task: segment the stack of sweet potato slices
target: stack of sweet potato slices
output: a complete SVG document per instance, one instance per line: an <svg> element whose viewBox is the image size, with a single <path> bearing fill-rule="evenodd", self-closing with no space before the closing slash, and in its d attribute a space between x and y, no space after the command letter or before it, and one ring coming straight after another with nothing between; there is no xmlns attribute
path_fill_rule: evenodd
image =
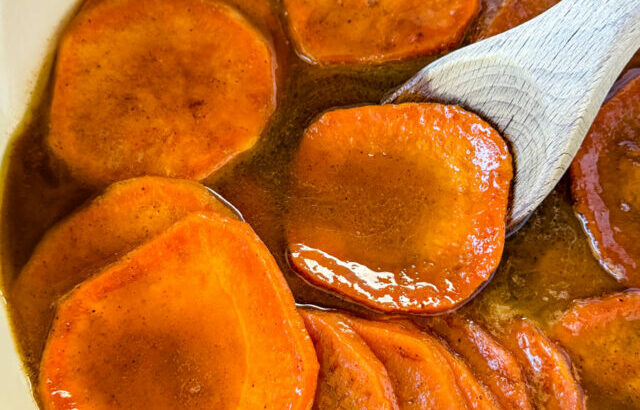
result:
<svg viewBox="0 0 640 410"><path fill-rule="evenodd" d="M203 408L252 408L256 407L306 409L312 404L317 375L317 363L314 351L289 289L273 257L249 226L205 187L195 182L154 177L143 177L117 183L50 230L38 246L17 280L11 295L17 302L17 312L27 342L22 348L36 367L40 358L38 387L42 404L48 409L95 408L139 408L144 405L154 409Z"/></svg>
<svg viewBox="0 0 640 410"><path fill-rule="evenodd" d="M634 290L573 304L546 333L529 319L515 319L494 333L456 313L415 322L389 318L370 320L344 313L296 306L285 280L267 248L235 210L198 182L160 177L141 177L117 182L53 228L43 238L10 291L27 365L37 370L39 398L45 409L116 408L189 409L193 408L388 409L584 409L589 389L612 392L608 404L631 407L640 405L638 370L640 293ZM286 227L291 265L310 282L381 312L441 313L465 303L486 282L501 258L511 166L510 154L498 134L479 118L457 107L434 104L409 104L400 106L368 106L327 112L306 131L294 167L293 196L312 203L293 212ZM255 143L275 108L276 58L271 40L234 9L222 3L191 0L89 0L64 35L58 55L48 147L84 183L97 187L128 177L148 174L203 179ZM479 0L426 1L430 19L418 14L412 24L388 16L413 14L422 1L401 0L340 3L341 13L327 1L283 0L289 31L300 56L316 64L378 63L440 53L459 43L479 10ZM424 193L410 183L445 180L422 154L441 149L464 175L490 177L494 190L456 183L477 197L453 213L468 217L491 196L491 212L474 227L458 223L464 240L472 229L484 229L485 251L459 259L459 249L448 249L455 230L443 225L441 233L412 244L407 236L397 235L401 242L385 241L372 260L361 261L356 250L368 233L346 229L360 226L362 210L350 219L334 218L343 199L359 208L374 191L361 192L347 183L354 174L398 179L413 196ZM640 83L636 78L606 104L572 170L577 209L596 240L606 234L580 204L593 196L581 169L603 145L597 145L619 124L632 125L634 133L619 144L617 156L636 161L637 120L615 117L620 105L638 110ZM500 33L548 9L558 0L507 0L478 34L478 39ZM407 123L393 123L394 116L440 130L465 125L460 141L445 141L412 127L413 139L395 140ZM621 264L594 244L594 251L611 274L631 286L637 285L636 264ZM431 276L432 255L424 256L426 244L442 248L442 269L453 274L441 284ZM467 152L483 142L498 171L475 168ZM636 200L631 182L612 191L627 201L617 212L628 213ZM432 195L432 211L451 212L444 195ZM307 188L314 187L331 206L320 210ZM415 244L414 254L400 261L387 256ZM375 213L366 226L387 228L385 217ZM447 185L434 183L426 187L437 194L453 191ZM370 36L374 23L395 36ZM198 38L189 33L203 27L218 29ZM399 174L388 162L412 164ZM623 238L627 249L637 250L632 236ZM163 83L167 73L176 73L173 84ZM358 130L354 118L373 127ZM338 229L319 230L317 221ZM185 90L184 84L207 84ZM384 182L375 189L386 195Z"/></svg>
<svg viewBox="0 0 640 410"><path fill-rule="evenodd" d="M314 409L359 409L363 408L400 409L456 408L483 409L585 409L585 398L574 374L571 363L561 347L550 340L532 323L526 320L517 320L510 323L503 334L492 334L475 322L458 315L427 319L425 325L419 327L410 321L391 318L369 320L336 311L328 311L305 307L299 309L315 346L320 366Z"/></svg>

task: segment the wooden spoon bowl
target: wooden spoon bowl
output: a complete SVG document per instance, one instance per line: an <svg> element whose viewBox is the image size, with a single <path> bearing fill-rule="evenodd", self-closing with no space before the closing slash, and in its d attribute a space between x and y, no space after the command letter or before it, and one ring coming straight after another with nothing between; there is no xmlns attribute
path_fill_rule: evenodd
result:
<svg viewBox="0 0 640 410"><path fill-rule="evenodd" d="M507 225L508 231L515 231L551 191L565 172L574 157L609 90L632 55L640 46L640 0L565 0L538 17L510 31L456 51L430 64L384 99L383 103L393 103L429 100L457 104L477 113L493 124L511 144L516 163L511 213Z"/></svg>

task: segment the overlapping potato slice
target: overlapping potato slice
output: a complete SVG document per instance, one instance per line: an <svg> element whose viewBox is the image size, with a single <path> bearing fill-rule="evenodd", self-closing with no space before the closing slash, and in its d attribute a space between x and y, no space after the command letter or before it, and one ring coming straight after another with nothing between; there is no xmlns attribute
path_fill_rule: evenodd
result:
<svg viewBox="0 0 640 410"><path fill-rule="evenodd" d="M382 410L399 409L396 397L387 371L366 344L353 330L340 314L313 309L304 308L298 310L304 320L308 333L313 341L320 366L316 395L313 408L320 410L330 410L335 409L350 410L371 409Z"/></svg>
<svg viewBox="0 0 640 410"><path fill-rule="evenodd" d="M327 112L306 129L292 167L292 179L286 229L290 261L297 272L313 284L364 305L383 311L430 313L453 309L469 299L490 276L499 263L504 243L505 224L512 169L511 158L505 143L497 132L477 116L454 106L409 103L398 105L366 106Z"/></svg>
<svg viewBox="0 0 640 410"><path fill-rule="evenodd" d="M500 407L495 397L492 392L479 382L474 373L469 368L462 359L450 351L442 343L438 343L438 348L446 359L451 367L455 376L458 387L464 398L469 409L499 409Z"/></svg>
<svg viewBox="0 0 640 410"><path fill-rule="evenodd" d="M575 202L574 207L588 235L595 255L607 271L624 284L632 286L640 286L640 76L629 82L603 105L571 166L572 192Z"/></svg>
<svg viewBox="0 0 640 410"><path fill-rule="evenodd" d="M487 386L493 394L502 409L532 409L530 397L527 386L527 382L520 366L513 354L499 344L497 340L478 324L471 320L455 315L449 315L429 319L428 326L445 339L451 348L463 357L470 368L483 384Z"/></svg>
<svg viewBox="0 0 640 410"><path fill-rule="evenodd" d="M562 344L568 352L577 368L590 402L596 408L638 408L640 404L640 290L634 289L625 292L612 294L605 297L576 302L560 319L552 329L551 336Z"/></svg>
<svg viewBox="0 0 640 410"><path fill-rule="evenodd" d="M525 319L514 320L506 331L504 338L504 342L511 350L521 364L524 370L531 388L532 396L537 408L552 410L577 410L586 408L584 394L573 373L571 362L565 352L545 335L531 322Z"/></svg>
<svg viewBox="0 0 640 410"><path fill-rule="evenodd" d="M390 377L401 409L465 408L469 398L467 394L474 386L468 386L461 390L459 377L460 368L453 370L451 364L454 358L437 339L421 331L408 322L370 321L348 316L349 323L385 366Z"/></svg>
<svg viewBox="0 0 640 410"><path fill-rule="evenodd" d="M27 365L33 369L37 366L53 315L56 300L103 266L130 251L145 241L162 232L189 212L217 212L230 217L235 217L232 211L204 186L192 181L154 177L140 177L113 184L100 195L49 230L39 243L11 289L10 296L16 320L15 325L20 336L21 346Z"/></svg>
<svg viewBox="0 0 640 410"><path fill-rule="evenodd" d="M190 214L165 231L82 283L60 301L42 360L39 389L41 401L46 409L90 408L95 409L192 409L196 408L235 409L308 409L312 404L317 374L317 363L313 347L282 275L269 252L247 224L215 214Z"/></svg>
<svg viewBox="0 0 640 410"><path fill-rule="evenodd" d="M320 64L339 63L378 63L393 60L401 60L440 52L458 44L462 39L467 28L479 9L480 0L344 0L338 2L334 0L284 0L285 11L291 35L299 54L307 61Z"/></svg>
<svg viewBox="0 0 640 410"><path fill-rule="evenodd" d="M74 19L62 37L57 57L50 115L50 132L46 140L53 153L64 161L76 177L92 185L100 185L135 176L148 175L203 179L239 153L252 147L272 114L275 104L275 61L271 45L258 30L234 9L221 2L206 0L89 0Z"/></svg>

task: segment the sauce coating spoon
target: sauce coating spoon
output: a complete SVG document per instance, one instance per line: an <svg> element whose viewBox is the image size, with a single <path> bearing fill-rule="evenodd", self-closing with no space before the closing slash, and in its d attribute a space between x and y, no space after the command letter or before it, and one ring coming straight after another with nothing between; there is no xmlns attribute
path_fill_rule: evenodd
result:
<svg viewBox="0 0 640 410"><path fill-rule="evenodd" d="M389 95L382 103L395 103L426 100L457 104L480 115L492 124L510 142L515 159L515 172L511 213L507 226L508 231L515 231L553 189L571 163L609 90L624 67L640 46L640 0L565 0L529 22L496 36L453 52L435 61Z"/></svg>

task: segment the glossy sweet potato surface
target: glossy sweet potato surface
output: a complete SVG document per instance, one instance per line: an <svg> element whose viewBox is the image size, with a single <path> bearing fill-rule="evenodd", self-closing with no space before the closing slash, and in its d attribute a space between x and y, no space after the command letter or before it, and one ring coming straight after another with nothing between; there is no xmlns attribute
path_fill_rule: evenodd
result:
<svg viewBox="0 0 640 410"><path fill-rule="evenodd" d="M46 409L90 408L95 409L161 409L225 408L309 409L313 399L318 367L313 347L282 275L269 252L247 224L218 215L190 214L159 235L78 286L60 302L43 357L40 372L40 397Z"/></svg>
<svg viewBox="0 0 640 410"><path fill-rule="evenodd" d="M552 329L551 336L564 346L576 366L588 396L597 396L599 401L591 403L597 408L638 408L640 404L640 290L634 289L624 292L611 294L605 297L575 302L571 308L565 312Z"/></svg>
<svg viewBox="0 0 640 410"><path fill-rule="evenodd" d="M317 410L356 410L367 409L386 410L399 409L391 381L384 366L376 357L363 340L354 331L342 315L334 312L328 312L302 307L299 312L304 320L307 330L314 344L320 367L315 399L313 408Z"/></svg>
<svg viewBox="0 0 640 410"><path fill-rule="evenodd" d="M206 177L239 153L252 147L265 126L275 107L275 61L271 45L257 29L237 11L221 2L202 0L89 0L67 28L61 40L56 61L53 95L50 111L50 132L46 140L52 152L66 163L73 175L91 185L104 185L117 180L144 175L153 175L198 179Z"/></svg>
<svg viewBox="0 0 640 410"><path fill-rule="evenodd" d="M628 286L640 286L640 75L629 82L602 106L585 140L571 166L572 194L575 202L574 207L589 237L592 249L604 268L618 280Z"/></svg>
<svg viewBox="0 0 640 410"><path fill-rule="evenodd" d="M498 8L494 15L482 29L480 33L480 37L484 38L499 34L528 21L542 13L559 2L561 0L505 0Z"/></svg>
<svg viewBox="0 0 640 410"><path fill-rule="evenodd" d="M449 364L455 376L459 390L465 399L466 404L468 409L477 409L493 410L501 409L494 395L485 385L481 384L475 375L462 359L457 355L451 351L441 342L436 345Z"/></svg>
<svg viewBox="0 0 640 410"><path fill-rule="evenodd" d="M230 217L235 215L205 187L197 182L157 177L140 177L116 183L107 188L103 193L49 230L37 246L11 289L10 294L23 354L29 367L34 367L39 361L44 343L54 312L54 305L59 298L103 266L132 250L145 241L162 232L189 212L218 212Z"/></svg>
<svg viewBox="0 0 640 410"><path fill-rule="evenodd" d="M511 157L505 143L497 132L477 116L454 106L424 103L398 105L366 106L328 111L306 129L292 167L292 179L286 229L290 260L296 271L313 284L380 311L424 313L442 312L464 303L490 276L499 263L504 243L505 223L512 170Z"/></svg>
<svg viewBox="0 0 640 410"><path fill-rule="evenodd" d="M530 320L520 319L513 322L506 331L504 341L505 345L509 347L522 366L524 370L531 389L532 397L537 408L552 410L575 410L586 409L585 398L581 387L575 377L570 359L562 349L552 341L534 324Z"/></svg>
<svg viewBox="0 0 640 410"><path fill-rule="evenodd" d="M480 0L284 0L285 11L291 36L300 55L309 62L322 64L337 63L379 63L387 61L408 59L431 54L436 54L458 44L462 39L467 28L478 11Z"/></svg>
<svg viewBox="0 0 640 410"><path fill-rule="evenodd" d="M358 333L384 365L390 377L401 409L466 408L465 395L460 391L455 374L440 347L438 340L406 323L370 321L349 316L349 322L352 328Z"/></svg>
<svg viewBox="0 0 640 410"><path fill-rule="evenodd" d="M492 392L501 408L506 409L532 409L531 401L525 377L521 368L513 354L502 346L492 335L476 322L454 314L433 318L426 322L432 330L445 339L451 348L463 357L470 368L482 383Z"/></svg>

